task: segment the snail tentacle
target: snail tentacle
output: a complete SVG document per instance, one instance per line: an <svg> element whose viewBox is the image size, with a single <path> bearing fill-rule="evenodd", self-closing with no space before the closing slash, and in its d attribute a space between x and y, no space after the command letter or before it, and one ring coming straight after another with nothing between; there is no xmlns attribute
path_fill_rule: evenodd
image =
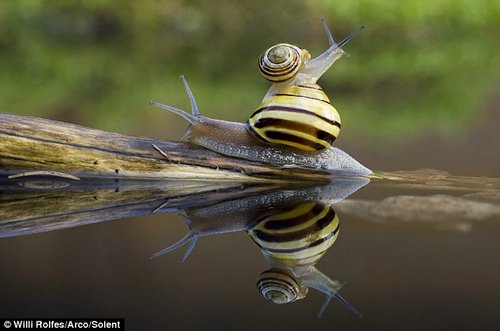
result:
<svg viewBox="0 0 500 331"><path fill-rule="evenodd" d="M331 31L328 26L324 17L321 17L321 21L326 33L329 43L329 47L330 47L335 44L335 42L332 34Z"/></svg>
<svg viewBox="0 0 500 331"><path fill-rule="evenodd" d="M326 296L326 297L322 305L322 306L319 311L317 316L320 318L322 317L328 306L331 300L332 296Z"/></svg>
<svg viewBox="0 0 500 331"><path fill-rule="evenodd" d="M330 43L330 47L324 52L316 58L310 60L304 64L304 68L300 73L308 77L310 82L315 83L328 69L334 62L343 56L347 54L342 48L348 42L366 27L366 25L363 25L350 34L339 43L335 43L328 27L325 20L322 20L328 39Z"/></svg>
<svg viewBox="0 0 500 331"><path fill-rule="evenodd" d="M360 32L368 26L365 24L364 24L357 29L351 33L340 42L337 45L337 47L341 48L342 47L353 38Z"/></svg>
<svg viewBox="0 0 500 331"><path fill-rule="evenodd" d="M191 112L194 117L198 117L202 115L201 114L198 107L193 93L184 75L181 75L180 78L181 79L183 83L189 98L191 107Z"/></svg>
<svg viewBox="0 0 500 331"><path fill-rule="evenodd" d="M160 256L171 252L187 244L189 244L189 245L186 250L186 251L181 259L181 262L184 262L189 256L193 250L195 246L199 236L199 233L192 231L191 230L188 234L178 241L172 245L169 246L155 253L151 256L151 259L155 258Z"/></svg>
<svg viewBox="0 0 500 331"><path fill-rule="evenodd" d="M151 106L152 105L160 108L174 113L182 117L187 120L190 124L192 124L196 123L196 117L192 115L181 109L171 106L159 103L154 101L150 101Z"/></svg>
<svg viewBox="0 0 500 331"><path fill-rule="evenodd" d="M303 280L306 286L313 288L325 294L326 297L322 307L318 315L320 316L325 310L332 298L336 299L340 303L355 314L360 317L363 315L343 297L339 292L346 283L332 280L313 266L313 267L308 270L307 274L302 276L302 280Z"/></svg>
<svg viewBox="0 0 500 331"><path fill-rule="evenodd" d="M189 98L191 106L191 114L181 109L171 106L159 103L154 101L150 101L150 104L163 109L177 114L187 120L191 124L196 123L201 116L202 116L197 105L195 98L187 82L187 81L183 75L181 75L180 78L183 83Z"/></svg>
<svg viewBox="0 0 500 331"><path fill-rule="evenodd" d="M345 307L359 317L363 317L363 314L361 313L355 308L343 297L338 293L336 293L332 295L327 295L318 314L318 317L322 317L328 306L331 301L332 298L334 298L338 301Z"/></svg>
<svg viewBox="0 0 500 331"><path fill-rule="evenodd" d="M195 235L190 241L188 246L186 250L181 259L181 263L185 262L192 252L193 251L199 237L199 235Z"/></svg>
<svg viewBox="0 0 500 331"><path fill-rule="evenodd" d="M345 307L359 317L363 317L363 314L360 312L346 300L343 296L338 293L336 293L332 296L329 296L325 302L324 301L325 309L332 297L333 297Z"/></svg>

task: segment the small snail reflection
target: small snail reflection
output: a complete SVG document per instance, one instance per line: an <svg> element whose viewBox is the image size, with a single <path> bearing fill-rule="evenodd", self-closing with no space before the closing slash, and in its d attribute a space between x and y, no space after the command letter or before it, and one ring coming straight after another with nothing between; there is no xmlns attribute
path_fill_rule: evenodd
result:
<svg viewBox="0 0 500 331"><path fill-rule="evenodd" d="M283 304L302 299L307 295L309 286L326 294L326 299L318 316L322 315L332 297L336 299L360 317L362 315L338 293L344 284L332 280L318 270L315 265L336 240L339 232L339 220L334 210L331 206L318 201L311 201L302 204L290 210L261 218L247 231L254 241L261 249L264 256L271 265L271 269L265 271L261 274L257 283L257 288L264 297L275 304Z"/></svg>
<svg viewBox="0 0 500 331"><path fill-rule="evenodd" d="M336 240L339 232L339 219L331 205L315 200L298 203L290 202L284 205L276 205L270 209L268 204L259 206L260 201L254 204L252 200L246 200L240 205L254 208L251 212L239 207L239 201L192 210L186 211L186 218L191 230L183 239L171 246L153 255L155 257L172 251L185 244L189 245L183 260L187 258L199 237L215 234L240 231L246 231L261 250L271 268L261 273L257 283L258 290L265 298L274 303L279 304L291 303L304 298L307 294L309 288L313 288L325 294L326 299L318 315L322 315L331 299L334 298L360 317L362 315L338 293L344 284L338 281L332 280L317 269L315 265Z"/></svg>

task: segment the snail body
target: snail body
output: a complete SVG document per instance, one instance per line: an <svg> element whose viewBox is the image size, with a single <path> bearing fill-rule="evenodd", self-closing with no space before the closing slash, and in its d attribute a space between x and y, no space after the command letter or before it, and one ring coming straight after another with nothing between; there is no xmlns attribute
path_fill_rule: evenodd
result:
<svg viewBox="0 0 500 331"><path fill-rule="evenodd" d="M186 119L190 124L182 140L201 146L224 155L253 161L278 165L345 171L368 176L372 172L340 149L331 147L340 130L340 116L316 81L334 62L345 54L341 47L345 44L365 27L360 27L339 43L335 43L328 27L322 20L331 46L317 58L311 59L308 51L289 44L279 44L270 48L260 56L259 68L264 78L273 83L260 105L245 123L233 122L210 118L201 115L192 92L185 78L181 77L190 100L192 110L190 114L180 109L151 101L151 104L175 113Z"/></svg>

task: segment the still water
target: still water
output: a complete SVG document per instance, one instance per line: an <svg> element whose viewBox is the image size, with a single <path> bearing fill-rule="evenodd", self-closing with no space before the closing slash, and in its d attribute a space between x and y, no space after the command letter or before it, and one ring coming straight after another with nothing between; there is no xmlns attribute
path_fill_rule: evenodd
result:
<svg viewBox="0 0 500 331"><path fill-rule="evenodd" d="M379 178L335 178L327 185L311 187L269 187L214 183L174 182L75 181L38 177L1 180L0 270L0 312L6 317L126 317L127 330L270 330L338 329L343 330L494 330L500 326L500 260L500 180L493 178L454 176L434 169L379 174Z"/></svg>

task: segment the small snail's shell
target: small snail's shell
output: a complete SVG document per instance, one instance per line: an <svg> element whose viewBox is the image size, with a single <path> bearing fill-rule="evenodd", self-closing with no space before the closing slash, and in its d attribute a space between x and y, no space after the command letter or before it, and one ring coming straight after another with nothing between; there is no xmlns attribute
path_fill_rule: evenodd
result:
<svg viewBox="0 0 500 331"><path fill-rule="evenodd" d="M282 43L273 46L265 51L259 58L259 69L264 78L274 83L283 82L295 77L303 63L304 63L310 58L310 54L305 50L290 44Z"/></svg>
<svg viewBox="0 0 500 331"><path fill-rule="evenodd" d="M338 235L339 229L339 220L335 212L331 206L318 201L310 201L301 204L293 209L269 216L256 221L256 225L247 231L252 238L261 248L264 255L284 265L292 266L313 264L318 261L335 241Z"/></svg>
<svg viewBox="0 0 500 331"><path fill-rule="evenodd" d="M293 85L279 88L265 98L257 109L246 122L248 130L259 139L267 143L283 145L305 151L316 151L329 148L333 143L339 134L341 125L340 116L336 109L332 106L329 99L320 86L314 83L306 83L297 86Z"/></svg>
<svg viewBox="0 0 500 331"><path fill-rule="evenodd" d="M304 298L307 294L308 288L300 285L300 282L296 280L294 276L283 270L279 269L272 269L265 271L261 274L257 283L257 287L259 291L266 299L271 301L276 304L286 304Z"/></svg>

